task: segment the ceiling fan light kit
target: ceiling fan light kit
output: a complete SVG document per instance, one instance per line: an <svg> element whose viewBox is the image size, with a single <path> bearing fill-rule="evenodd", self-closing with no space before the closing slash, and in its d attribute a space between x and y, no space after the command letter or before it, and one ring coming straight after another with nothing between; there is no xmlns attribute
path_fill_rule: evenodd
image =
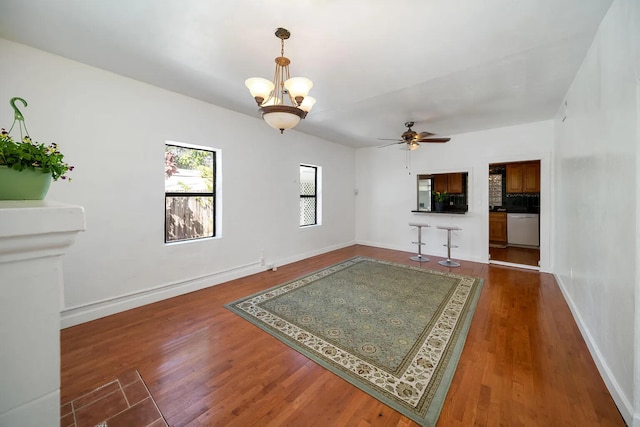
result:
<svg viewBox="0 0 640 427"><path fill-rule="evenodd" d="M317 100L307 95L313 86L312 81L304 77L290 77L289 65L290 60L284 56L284 41L290 37L290 32L283 28L277 28L275 34L281 41L281 56L275 59L276 66L273 82L263 78L255 77L246 80L245 84L258 105L263 118L270 127L280 130L281 133L296 126L307 115Z"/></svg>

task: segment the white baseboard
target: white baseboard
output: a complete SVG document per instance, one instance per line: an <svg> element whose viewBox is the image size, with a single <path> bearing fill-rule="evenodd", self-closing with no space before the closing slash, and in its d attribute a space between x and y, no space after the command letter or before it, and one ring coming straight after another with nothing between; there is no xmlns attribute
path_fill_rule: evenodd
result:
<svg viewBox="0 0 640 427"><path fill-rule="evenodd" d="M535 271L539 271L541 269L537 266L527 265L523 264L519 264L513 263L494 260L490 260L489 263L490 264L503 266L520 268L522 269L526 269Z"/></svg>
<svg viewBox="0 0 640 427"><path fill-rule="evenodd" d="M274 267L280 266L346 247L354 245L354 240L343 244L336 245L278 260L266 260L264 264L258 261L202 276L171 283L103 300L64 309L61 313L61 325L62 329L141 306L220 284L225 282L261 272Z"/></svg>
<svg viewBox="0 0 640 427"><path fill-rule="evenodd" d="M407 250L407 248L394 245L390 245L377 242L368 241L362 240L357 240L356 244L394 250L413 253L415 250ZM474 256L456 255L452 250L452 259L456 260L460 260L481 263L488 264L484 261L478 256ZM442 257L446 258L446 250L442 250L445 252L441 254L435 254L423 252L423 255L427 256L427 257L431 256Z"/></svg>
<svg viewBox="0 0 640 427"><path fill-rule="evenodd" d="M407 252L407 248L394 245L390 245L377 242L368 241L362 240L357 240L356 243L362 245L381 248L385 249L396 250L400 251Z"/></svg>
<svg viewBox="0 0 640 427"><path fill-rule="evenodd" d="M270 267L271 266L279 267L288 264L306 259L315 256L354 245L357 243L354 241L344 243L327 247L320 249L307 252L302 254L298 254L290 257L283 258L273 261L267 260L266 265Z"/></svg>
<svg viewBox="0 0 640 427"><path fill-rule="evenodd" d="M581 316L577 307L567 291L565 285L560 277L556 274L554 274L557 283L571 311L579 329L583 337L596 364L597 368L605 383L624 420L628 426L636 427L640 427L640 413L634 413L633 406L628 398L621 389L617 381L609 367Z"/></svg>
<svg viewBox="0 0 640 427"><path fill-rule="evenodd" d="M202 289L232 280L265 271L266 267L258 261L251 263L206 275L177 282L170 283L120 296L64 309L61 313L61 329L83 323L120 312L162 300Z"/></svg>

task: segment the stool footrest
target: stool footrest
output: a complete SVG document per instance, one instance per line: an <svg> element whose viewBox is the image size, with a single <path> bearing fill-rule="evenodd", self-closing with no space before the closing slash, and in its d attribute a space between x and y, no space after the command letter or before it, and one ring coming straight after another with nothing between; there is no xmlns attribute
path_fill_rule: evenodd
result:
<svg viewBox="0 0 640 427"><path fill-rule="evenodd" d="M413 227L417 227L418 231L418 240L411 243L418 245L418 253L416 256L412 256L410 259L414 261L421 262L425 262L429 261L429 258L423 256L421 250L425 243L422 242L422 236L421 227L429 227L429 224L415 223L409 223L409 225Z"/></svg>
<svg viewBox="0 0 640 427"><path fill-rule="evenodd" d="M446 244L444 244L441 246L453 248L457 248L460 246L454 245L449 246Z"/></svg>

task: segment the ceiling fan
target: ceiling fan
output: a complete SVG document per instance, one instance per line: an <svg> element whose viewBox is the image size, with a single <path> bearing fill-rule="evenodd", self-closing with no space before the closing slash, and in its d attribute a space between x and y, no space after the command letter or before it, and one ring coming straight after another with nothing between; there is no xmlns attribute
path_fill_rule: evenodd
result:
<svg viewBox="0 0 640 427"><path fill-rule="evenodd" d="M414 125L414 121L409 121L404 124L409 129L401 135L401 139L396 139L378 138L378 140L382 140L397 141L393 143L380 146L377 148L380 148L398 144L406 144L408 150L414 150L418 148L421 142L430 143L445 143L451 140L448 138L432 138L435 134L428 132L416 132L411 129Z"/></svg>

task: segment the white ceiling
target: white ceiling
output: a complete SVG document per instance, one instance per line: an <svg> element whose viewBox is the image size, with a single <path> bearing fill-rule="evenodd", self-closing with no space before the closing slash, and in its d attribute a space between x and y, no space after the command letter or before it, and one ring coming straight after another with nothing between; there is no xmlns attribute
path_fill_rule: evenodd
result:
<svg viewBox="0 0 640 427"><path fill-rule="evenodd" d="M0 37L34 47L259 118L257 107L244 85L245 78L257 76L273 79L274 58L280 55L280 41L273 33L278 26L291 30L291 38L285 42L285 55L291 59L291 74L308 77L315 83L311 93L318 103L296 130L355 147L377 146L383 143L376 138L396 138L405 130L404 121L416 121L415 131L428 131L444 136L553 118L612 0L296 0L1 0L0 5ZM265 132L276 132L265 125Z"/></svg>

